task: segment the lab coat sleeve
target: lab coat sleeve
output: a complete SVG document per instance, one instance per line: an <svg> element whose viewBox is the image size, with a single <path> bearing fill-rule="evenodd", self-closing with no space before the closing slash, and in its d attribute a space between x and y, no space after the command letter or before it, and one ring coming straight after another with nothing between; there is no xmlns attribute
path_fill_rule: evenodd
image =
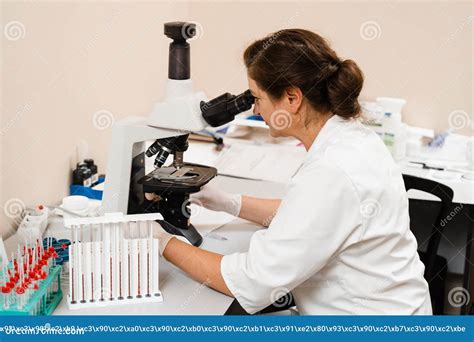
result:
<svg viewBox="0 0 474 342"><path fill-rule="evenodd" d="M290 291L331 262L332 258L349 243L360 238L361 221L359 197L349 177L335 165L325 161L312 164L299 172L291 182L290 187L268 229L257 231L251 238L248 253L236 253L224 256L221 262L221 272L227 287L247 312L254 313L273 303L281 293Z"/></svg>

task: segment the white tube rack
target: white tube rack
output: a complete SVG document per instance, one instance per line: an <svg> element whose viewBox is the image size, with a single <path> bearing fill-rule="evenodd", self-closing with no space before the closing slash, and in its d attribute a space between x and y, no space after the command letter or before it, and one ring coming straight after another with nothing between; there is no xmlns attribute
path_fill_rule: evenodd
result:
<svg viewBox="0 0 474 342"><path fill-rule="evenodd" d="M71 244L69 250L69 293L67 297L68 306L71 310L84 308L155 302L161 302L163 298L159 286L159 239L153 238L152 221L162 218L161 214L150 214L124 215L120 213L108 213L101 217L65 218L65 226L71 229Z"/></svg>

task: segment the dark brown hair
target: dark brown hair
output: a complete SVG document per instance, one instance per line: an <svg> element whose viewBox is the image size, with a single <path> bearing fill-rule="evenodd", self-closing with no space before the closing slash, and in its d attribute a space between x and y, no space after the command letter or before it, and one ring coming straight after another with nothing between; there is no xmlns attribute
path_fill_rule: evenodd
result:
<svg viewBox="0 0 474 342"><path fill-rule="evenodd" d="M332 112L341 117L346 118L357 117L360 113L360 107L358 99L363 83L363 74L355 62L351 60L342 61L330 47L324 38L313 32L301 29L285 29L270 35L251 44L244 52L244 61L250 77L255 80L258 86L265 91L274 99L280 99L287 88L292 87L298 87L314 109L322 113Z"/></svg>

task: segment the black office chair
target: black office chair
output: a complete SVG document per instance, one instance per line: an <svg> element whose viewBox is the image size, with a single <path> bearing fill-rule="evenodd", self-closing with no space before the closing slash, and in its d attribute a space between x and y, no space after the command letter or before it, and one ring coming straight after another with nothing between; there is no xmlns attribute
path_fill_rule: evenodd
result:
<svg viewBox="0 0 474 342"><path fill-rule="evenodd" d="M280 298L270 305L255 314L256 315L268 314L288 310L296 305L294 301L293 296L291 292ZM224 315L249 315L235 298L227 310Z"/></svg>
<svg viewBox="0 0 474 342"><path fill-rule="evenodd" d="M421 191L432 194L441 200L440 208L433 225L426 250L426 251L417 250L421 260L425 266L424 276L429 285L433 311L433 314L439 315L444 313L444 308L445 286L447 271L447 259L437 254L441 239L447 227L447 223L444 221L450 213L454 193L450 187L432 180L417 177L409 175L403 175L406 191L412 189Z"/></svg>

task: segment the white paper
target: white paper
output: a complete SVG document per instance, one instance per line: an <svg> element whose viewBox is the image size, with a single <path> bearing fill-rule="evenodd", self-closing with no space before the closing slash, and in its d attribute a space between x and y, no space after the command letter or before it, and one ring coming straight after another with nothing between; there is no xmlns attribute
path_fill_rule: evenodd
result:
<svg viewBox="0 0 474 342"><path fill-rule="evenodd" d="M235 219L235 217L225 212L218 212L209 210L203 207L201 207L195 204L190 205L191 212L191 216L190 221L196 228L200 234L205 236L214 230L218 228Z"/></svg>
<svg viewBox="0 0 474 342"><path fill-rule="evenodd" d="M252 179L287 183L296 172L304 161L306 154L305 149L300 146L237 144L233 144L223 152L214 165L218 170L218 174Z"/></svg>

